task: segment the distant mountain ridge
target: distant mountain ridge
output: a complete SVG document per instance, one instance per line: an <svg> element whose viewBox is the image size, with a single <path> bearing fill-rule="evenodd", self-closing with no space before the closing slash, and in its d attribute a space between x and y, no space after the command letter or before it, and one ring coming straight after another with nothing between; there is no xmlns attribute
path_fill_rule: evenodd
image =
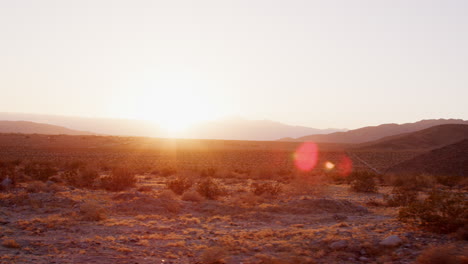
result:
<svg viewBox="0 0 468 264"><path fill-rule="evenodd" d="M358 149L375 150L428 150L438 148L455 143L468 138L468 124L446 124L444 125L439 125L414 132L409 133L405 133L387 137L374 141L361 144Z"/></svg>
<svg viewBox="0 0 468 264"><path fill-rule="evenodd" d="M32 122L26 121L0 121L0 133L11 133L32 134L36 134L57 135L61 134L70 135L94 135L94 133L83 131L73 130L65 127L53 125Z"/></svg>
<svg viewBox="0 0 468 264"><path fill-rule="evenodd" d="M384 124L376 126L370 126L343 132L337 132L329 134L319 135L312 135L296 138L292 140L285 140L288 141L296 141L300 142L307 141L311 141L323 143L345 143L358 144L377 140L385 137L422 130L434 126L446 124L468 124L468 121L460 119L431 119L429 120L424 120L412 123L400 124Z"/></svg>
<svg viewBox="0 0 468 264"><path fill-rule="evenodd" d="M284 136L295 137L305 135L312 133L317 134L325 134L344 130L331 128L327 129L319 129L301 126L296 126L288 125L278 122L267 120L250 120L239 118L229 118L205 123L188 128L187 137L205 139L222 139L243 140L247 139L252 140L270 140L272 141Z"/></svg>
<svg viewBox="0 0 468 264"><path fill-rule="evenodd" d="M236 140L274 140L284 137L298 137L311 134L321 134L339 131L343 131L343 129L318 129L300 126L293 126L267 120L248 120L240 118L229 118L222 120L207 122L189 127L186 132L176 134L175 136L181 138L217 139ZM28 121L67 127L68 128L77 130L90 131L101 134L125 136L164 137L173 137L174 135L157 125L149 121L123 119L101 118L70 117L64 116L17 113L0 113L0 120L19 121Z"/></svg>
<svg viewBox="0 0 468 264"><path fill-rule="evenodd" d="M401 163L389 169L387 172L392 173L425 173L433 175L456 176L468 176L468 138L459 142L433 150Z"/></svg>

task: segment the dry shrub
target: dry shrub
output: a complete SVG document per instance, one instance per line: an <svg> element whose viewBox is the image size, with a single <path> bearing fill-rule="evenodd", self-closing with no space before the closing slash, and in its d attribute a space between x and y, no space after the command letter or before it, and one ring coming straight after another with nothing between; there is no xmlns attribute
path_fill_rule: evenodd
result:
<svg viewBox="0 0 468 264"><path fill-rule="evenodd" d="M208 199L215 199L224 193L224 191L220 184L211 178L207 178L198 183L197 190L197 192L201 194L203 196Z"/></svg>
<svg viewBox="0 0 468 264"><path fill-rule="evenodd" d="M221 247L212 247L203 251L200 257L201 263L204 264L222 264L226 263L226 259L228 254L227 250Z"/></svg>
<svg viewBox="0 0 468 264"><path fill-rule="evenodd" d="M217 170L216 168L210 167L209 168L205 168L200 171L200 177L215 177Z"/></svg>
<svg viewBox="0 0 468 264"><path fill-rule="evenodd" d="M356 171L358 172L353 172L349 177L349 178L351 182L351 188L353 191L360 192L376 192L377 190L377 186L375 180L377 179L377 175L373 173L364 171Z"/></svg>
<svg viewBox="0 0 468 264"><path fill-rule="evenodd" d="M389 184L390 184L397 187L403 187L407 189L420 190L424 188L432 188L436 183L436 179L434 176L426 174L401 174L397 175L393 175L387 176L385 177L390 178L386 180Z"/></svg>
<svg viewBox="0 0 468 264"><path fill-rule="evenodd" d="M455 247L451 246L440 246L436 247L432 247L425 250L421 254L417 259L416 263L421 264L460 264L462 263L457 256Z"/></svg>
<svg viewBox="0 0 468 264"><path fill-rule="evenodd" d="M282 190L281 185L280 183L276 182L269 182L259 183L255 182L251 184L251 186L252 192L256 195L261 195L265 194L271 196L278 196Z"/></svg>
<svg viewBox="0 0 468 264"><path fill-rule="evenodd" d="M83 168L78 171L78 173L76 183L77 184L73 186L84 188L90 188L94 186L96 180L99 176L99 174L97 170L90 168Z"/></svg>
<svg viewBox="0 0 468 264"><path fill-rule="evenodd" d="M252 173L252 177L253 179L264 180L271 180L276 178L276 174L274 170L271 166L260 166Z"/></svg>
<svg viewBox="0 0 468 264"><path fill-rule="evenodd" d="M468 222L468 200L466 200L464 194L447 191L432 190L426 199L422 201L416 200L407 206L400 209L399 214L399 218L401 221L414 223L435 232L448 233L455 231L466 226Z"/></svg>
<svg viewBox="0 0 468 264"><path fill-rule="evenodd" d="M191 180L187 177L184 177L180 176L175 179L168 182L167 182L166 186L175 193L180 195L190 188L193 184Z"/></svg>
<svg viewBox="0 0 468 264"><path fill-rule="evenodd" d="M161 175L159 176L167 177L173 175L177 173L177 169L172 167L166 167L156 170L155 169L152 173L156 175Z"/></svg>
<svg viewBox="0 0 468 264"><path fill-rule="evenodd" d="M138 188L137 191L142 192L149 192L153 191L153 188L150 186L142 186Z"/></svg>
<svg viewBox="0 0 468 264"><path fill-rule="evenodd" d="M172 191L168 190L163 190L158 196L159 199L163 201L163 207L168 211L172 213L179 213L181 209L181 205L179 200L178 199L178 198Z"/></svg>
<svg viewBox="0 0 468 264"><path fill-rule="evenodd" d="M235 196L231 199L230 200L233 205L238 206L245 206L249 207L257 205L263 202L265 198L260 196L258 196L252 193L244 193L237 196Z"/></svg>
<svg viewBox="0 0 468 264"><path fill-rule="evenodd" d="M301 256L297 256L285 253L278 257L275 257L262 254L257 254L255 257L259 260L258 264L316 264L316 262L312 259L308 257Z"/></svg>
<svg viewBox="0 0 468 264"><path fill-rule="evenodd" d="M292 195L310 195L319 196L323 194L324 190L324 185L323 180L320 176L314 175L303 175L299 174L294 176L290 183L285 187L286 191Z"/></svg>
<svg viewBox="0 0 468 264"><path fill-rule="evenodd" d="M48 189L47 185L43 182L41 181L31 181L33 182L29 182L26 186L26 191L30 193L46 192Z"/></svg>
<svg viewBox="0 0 468 264"><path fill-rule="evenodd" d="M136 182L136 179L135 175L130 169L126 168L117 168L113 170L111 175L103 178L101 180L101 187L107 190L112 191L121 191L135 186Z"/></svg>
<svg viewBox="0 0 468 264"><path fill-rule="evenodd" d="M85 221L97 221L104 220L106 217L106 211L104 208L93 202L86 202L80 206L80 209L81 219Z"/></svg>
<svg viewBox="0 0 468 264"><path fill-rule="evenodd" d="M189 191L184 192L181 198L182 198L183 201L200 202L204 200L203 196L202 196L197 192L193 190L189 190Z"/></svg>
<svg viewBox="0 0 468 264"><path fill-rule="evenodd" d="M38 180L44 182L48 180L49 178L57 173L57 169L49 162L31 162L27 164L26 164L23 170L24 173L29 176L34 180Z"/></svg>
<svg viewBox="0 0 468 264"><path fill-rule="evenodd" d="M2 246L9 248L19 248L21 247L19 243L18 243L13 239L7 239L2 242Z"/></svg>
<svg viewBox="0 0 468 264"><path fill-rule="evenodd" d="M409 189L406 187L393 187L391 195L384 195L384 199L387 205L388 206L392 207L401 206L407 206L416 200L418 196L418 192L413 189Z"/></svg>

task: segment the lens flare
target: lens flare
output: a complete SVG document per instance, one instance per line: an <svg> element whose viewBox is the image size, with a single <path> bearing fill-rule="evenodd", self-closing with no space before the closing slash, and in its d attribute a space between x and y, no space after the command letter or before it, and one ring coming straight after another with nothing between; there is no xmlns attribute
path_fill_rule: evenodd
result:
<svg viewBox="0 0 468 264"><path fill-rule="evenodd" d="M352 161L347 155L346 155L342 157L337 167L338 171L339 174L344 177L347 177L352 171L353 166Z"/></svg>
<svg viewBox="0 0 468 264"><path fill-rule="evenodd" d="M325 164L325 168L328 170L331 170L335 168L335 164L329 161L328 160Z"/></svg>
<svg viewBox="0 0 468 264"><path fill-rule="evenodd" d="M316 165L318 160L318 148L316 144L312 142L307 142L300 145L294 154L294 159L295 165L299 170L304 171L309 171L313 169Z"/></svg>

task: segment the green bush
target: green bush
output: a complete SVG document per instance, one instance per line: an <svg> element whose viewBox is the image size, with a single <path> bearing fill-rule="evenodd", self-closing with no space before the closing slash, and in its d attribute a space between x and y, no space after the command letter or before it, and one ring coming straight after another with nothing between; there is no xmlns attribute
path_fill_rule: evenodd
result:
<svg viewBox="0 0 468 264"><path fill-rule="evenodd" d="M190 188L192 185L192 181L186 177L177 177L176 179L169 181L166 185L167 187L175 193L179 195L180 195Z"/></svg>
<svg viewBox="0 0 468 264"><path fill-rule="evenodd" d="M465 226L468 222L468 201L464 194L446 191L432 190L424 201L416 200L406 207L401 208L399 212L399 219L404 222L414 223L435 232L445 233L449 233Z"/></svg>
<svg viewBox="0 0 468 264"><path fill-rule="evenodd" d="M376 192L377 190L377 186L375 182L376 176L376 174L364 171L359 171L357 172L353 172L349 177L349 179L351 183L351 189L357 192Z"/></svg>

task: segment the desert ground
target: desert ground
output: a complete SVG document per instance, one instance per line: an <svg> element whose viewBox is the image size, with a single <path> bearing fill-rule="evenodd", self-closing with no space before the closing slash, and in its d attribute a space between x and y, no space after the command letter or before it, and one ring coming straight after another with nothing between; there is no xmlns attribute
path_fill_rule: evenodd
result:
<svg viewBox="0 0 468 264"><path fill-rule="evenodd" d="M384 173L387 168L418 155L420 151L353 151L347 145L318 144L313 170L301 171L295 162L301 143L206 140L165 140L128 137L0 134L0 152L2 189L0 193L0 263L232 263L440 263L468 263L467 198L467 179L438 177L431 175L392 175Z"/></svg>

